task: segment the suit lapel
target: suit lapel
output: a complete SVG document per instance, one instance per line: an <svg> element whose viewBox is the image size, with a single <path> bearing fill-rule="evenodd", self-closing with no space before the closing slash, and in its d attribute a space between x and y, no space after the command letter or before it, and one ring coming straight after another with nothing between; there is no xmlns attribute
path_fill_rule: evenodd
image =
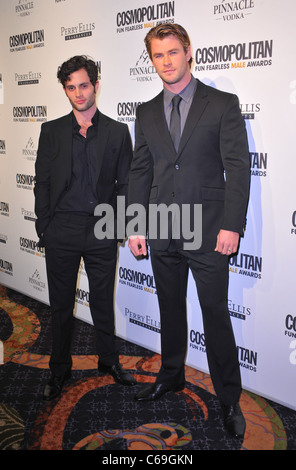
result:
<svg viewBox="0 0 296 470"><path fill-rule="evenodd" d="M163 95L163 91L154 99L153 115L152 119L155 127L156 127L159 138L160 145L162 146L162 154L167 155L169 159L175 159L176 153L166 121L164 110Z"/></svg>
<svg viewBox="0 0 296 470"><path fill-rule="evenodd" d="M179 157L191 136L196 126L208 104L207 93L206 89L201 82L197 79L197 86L192 102L187 118L184 129L182 134L177 156Z"/></svg>
<svg viewBox="0 0 296 470"><path fill-rule="evenodd" d="M189 140L197 124L208 104L206 87L197 79L197 86L182 134L179 148L177 153L174 147L167 124L164 113L163 96L163 91L154 99L153 117L153 121L157 129L159 136L160 145L162 146L162 154L167 156L171 160L175 161L181 154Z"/></svg>
<svg viewBox="0 0 296 470"><path fill-rule="evenodd" d="M94 163L95 164L95 168L94 181L97 182L99 177L103 159L103 157L108 140L109 136L109 122L105 115L99 112L98 127L98 139L97 146L98 144L97 157Z"/></svg>

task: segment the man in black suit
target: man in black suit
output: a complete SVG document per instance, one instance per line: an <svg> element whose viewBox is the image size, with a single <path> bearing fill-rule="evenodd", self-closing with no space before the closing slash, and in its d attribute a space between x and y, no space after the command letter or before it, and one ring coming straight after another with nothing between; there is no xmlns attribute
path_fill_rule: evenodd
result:
<svg viewBox="0 0 296 470"><path fill-rule="evenodd" d="M205 85L191 75L190 66L192 60L190 42L187 32L180 25L164 24L151 29L145 39L147 50L154 66L164 85L163 91L152 100L138 107L135 131L135 151L130 173L129 190L129 204L137 203L149 211L153 205L180 209L172 212L167 235L160 231L154 219L148 231L152 265L155 277L161 318L161 342L162 364L155 383L141 391L134 397L138 400L156 400L169 391L181 390L185 384L184 365L187 346L186 297L188 268L190 268L194 278L202 311L208 363L214 387L224 413L224 425L234 436L243 436L245 429L245 421L238 404L241 392L241 381L235 341L227 305L228 285L228 256L238 250L239 239L243 232L249 194L250 166L247 136L237 97ZM129 245L134 256L147 255L145 233L135 232L129 238ZM199 234L192 224L199 227L201 235L189 243L188 233ZM181 99L176 115L173 109L173 98L179 95ZM178 220L186 221L190 232L181 226L178 234ZM202 206L201 213L193 209ZM159 219L160 228L164 221ZM194 214L200 214L194 221Z"/></svg>
<svg viewBox="0 0 296 470"><path fill-rule="evenodd" d="M100 372L112 375L116 381L125 385L133 385L136 381L128 372L123 370L119 362L119 354L115 345L113 297L117 252L116 233L113 239L98 239L95 235L95 225L99 218L95 216L95 207L100 204L108 204L116 210L116 195L126 196L130 164L132 157L132 146L128 127L111 119L100 112L96 105L96 93L98 89L98 68L95 62L84 56L75 56L62 64L57 75L72 106L72 112L61 118L42 124L36 162L35 211L37 217L36 228L40 245L45 247L49 297L52 314L52 351L50 359L51 379L45 387L43 396L44 400L51 400L60 394L65 380L70 377L72 364L71 351L72 324L78 271L82 257L89 282L89 304L97 339L97 350L99 358L98 368Z"/></svg>

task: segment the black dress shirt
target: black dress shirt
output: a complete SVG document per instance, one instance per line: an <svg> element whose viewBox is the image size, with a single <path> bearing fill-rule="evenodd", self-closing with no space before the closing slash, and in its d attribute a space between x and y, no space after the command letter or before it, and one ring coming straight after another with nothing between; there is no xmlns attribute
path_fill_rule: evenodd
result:
<svg viewBox="0 0 296 470"><path fill-rule="evenodd" d="M87 130L86 138L79 133L80 127L73 112L72 156L72 175L70 184L62 196L57 208L57 212L73 212L88 215L93 215L95 207L98 204L96 190L96 183L93 179L94 171L94 161L96 157L98 134L97 136L99 112L98 109L92 119L92 125Z"/></svg>

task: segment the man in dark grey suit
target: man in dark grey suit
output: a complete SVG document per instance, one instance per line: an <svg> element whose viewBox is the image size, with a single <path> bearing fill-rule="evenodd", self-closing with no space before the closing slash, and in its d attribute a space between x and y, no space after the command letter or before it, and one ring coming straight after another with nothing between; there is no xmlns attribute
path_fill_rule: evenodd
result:
<svg viewBox="0 0 296 470"><path fill-rule="evenodd" d="M137 203L145 207L147 213L153 205L179 208L181 214L180 221L187 220L181 217L185 207L190 208L191 225L202 224L200 243L186 244L188 232L181 226L180 237L176 236L176 211L172 215L167 233L158 231L153 219L153 227L148 227L151 261L155 277L161 318L161 342L162 364L155 383L141 391L134 397L138 400L156 400L169 391L181 390L185 384L184 365L187 347L186 297L188 269L190 268L194 278L202 311L208 362L213 384L224 413L224 425L233 435L242 437L245 430L245 421L238 404L241 392L241 381L235 341L227 305L228 285L228 256L238 250L239 239L243 232L249 194L250 166L247 136L237 97L205 85L191 75L190 66L192 60L190 42L187 32L180 25L164 24L151 29L145 39L147 50L154 66L164 85L163 91L152 100L138 107L135 132L135 151L130 173L129 190L129 204ZM129 246L135 256L146 255L147 251L145 239L146 234L137 231L129 237ZM201 216L193 221L194 207L202 207ZM173 103L177 98L179 102L177 109Z"/></svg>
<svg viewBox="0 0 296 470"><path fill-rule="evenodd" d="M52 351L50 359L51 379L45 387L43 398L49 401L60 394L65 380L70 377L72 364L71 353L72 324L78 271L82 257L89 282L89 304L97 339L97 350L99 357L98 370L105 374L111 374L117 382L127 385L133 385L137 381L119 365L119 353L115 345L114 327L113 295L117 253L117 242L115 232L113 238L97 239L94 231L98 218L94 215L97 204L109 204L116 211L116 203L117 195L126 196L130 164L132 157L132 146L128 127L102 114L96 107L96 93L98 89L98 68L95 62L84 56L75 56L62 64L58 71L58 78L62 85L72 107L71 113L58 119L42 124L36 163L35 212L37 217L36 230L40 240L40 245L45 247L49 297L52 314Z"/></svg>

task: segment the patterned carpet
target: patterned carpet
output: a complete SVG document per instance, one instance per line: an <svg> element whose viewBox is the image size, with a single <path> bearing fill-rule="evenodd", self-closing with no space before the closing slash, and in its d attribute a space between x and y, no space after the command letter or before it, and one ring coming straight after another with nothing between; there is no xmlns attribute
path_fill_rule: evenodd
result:
<svg viewBox="0 0 296 470"><path fill-rule="evenodd" d="M296 412L248 392L244 391L241 398L241 406L247 425L244 440L237 440L229 436L224 430L220 408L209 376L190 367L186 368L186 387L182 392L170 393L155 403L138 403L133 400L134 392L145 383L153 382L160 365L160 356L123 340L119 340L122 366L131 371L139 384L131 388L118 385L110 376L103 376L98 373L93 327L75 318L72 347L73 361L72 377L65 385L62 395L52 402L47 403L42 400L42 392L49 375L48 365L51 339L50 314L49 307L23 295L0 286L0 338L4 347L4 364L0 365L0 450L91 450L112 451L129 450L164 451L178 451L178 455L198 450L296 450Z"/></svg>

